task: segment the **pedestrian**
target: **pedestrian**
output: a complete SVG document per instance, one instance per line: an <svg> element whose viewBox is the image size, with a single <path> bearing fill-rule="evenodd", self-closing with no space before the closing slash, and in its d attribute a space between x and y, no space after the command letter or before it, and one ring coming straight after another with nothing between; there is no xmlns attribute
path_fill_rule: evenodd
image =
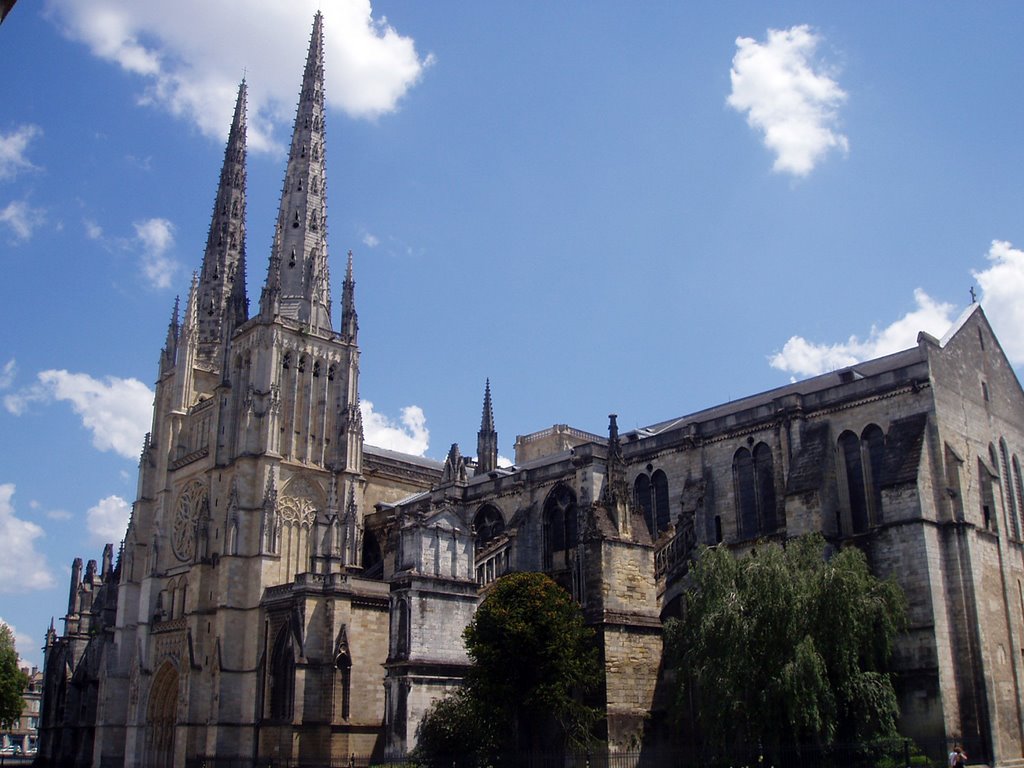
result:
<svg viewBox="0 0 1024 768"><path fill-rule="evenodd" d="M950 768L958 768L965 765L968 759L967 755L963 750L960 744L955 744L953 750L949 755L949 759L948 764Z"/></svg>

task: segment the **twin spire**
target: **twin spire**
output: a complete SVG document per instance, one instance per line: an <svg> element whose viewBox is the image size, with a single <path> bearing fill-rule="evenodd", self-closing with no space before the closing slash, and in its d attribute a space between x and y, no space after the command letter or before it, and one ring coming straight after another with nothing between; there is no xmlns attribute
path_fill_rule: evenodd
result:
<svg viewBox="0 0 1024 768"><path fill-rule="evenodd" d="M194 301L198 327L198 359L213 366L219 363L224 341L247 319L248 311L245 282L246 148L246 107L247 87L244 78L239 87L232 123L228 138L206 247L195 296L190 296L190 303Z"/></svg>
<svg viewBox="0 0 1024 768"><path fill-rule="evenodd" d="M333 334L326 232L325 117L322 13L315 14L291 143L267 277L260 300L260 313L267 321L282 316L296 320L314 330ZM161 361L162 371L173 366L185 325L194 339L197 364L211 370L218 367L233 332L248 319L248 299L246 293L246 170L247 86L244 77L239 87L202 264L187 303L192 310L179 327L177 299ZM349 254L342 304L342 337L355 344L358 325L355 311L351 253Z"/></svg>
<svg viewBox="0 0 1024 768"><path fill-rule="evenodd" d="M324 125L323 22L319 10L315 16L296 115L266 283L261 301L261 313L292 318L316 330L331 331L331 305L326 233L326 191Z"/></svg>

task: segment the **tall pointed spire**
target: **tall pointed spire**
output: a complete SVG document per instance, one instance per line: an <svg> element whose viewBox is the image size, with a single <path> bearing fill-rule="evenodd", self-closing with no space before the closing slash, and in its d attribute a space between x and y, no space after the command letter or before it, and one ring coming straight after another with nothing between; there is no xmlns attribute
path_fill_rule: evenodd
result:
<svg viewBox="0 0 1024 768"><path fill-rule="evenodd" d="M340 331L344 340L353 344L357 343L358 325L358 319L355 307L355 283L353 275L353 254L349 249L345 278L343 286L341 327Z"/></svg>
<svg viewBox="0 0 1024 768"><path fill-rule="evenodd" d="M176 296L172 313L171 319L168 326L167 336L164 347L162 351L160 363L160 373L162 374L173 369L175 363L180 330L179 319L179 297Z"/></svg>
<svg viewBox="0 0 1024 768"><path fill-rule="evenodd" d="M308 324L315 329L331 330L331 306L326 234L326 191L325 172L323 56L323 15L318 11L315 16L292 136L288 165L284 181L277 224L261 309L265 313L279 314Z"/></svg>
<svg viewBox="0 0 1024 768"><path fill-rule="evenodd" d="M246 108L247 86L244 78L239 87L233 118L228 138L199 281L197 305L198 329L197 359L208 367L219 366L223 348L233 331L247 319L248 307L245 285L246 142Z"/></svg>
<svg viewBox="0 0 1024 768"><path fill-rule="evenodd" d="M478 436L477 451L477 465L473 475L485 474L494 471L497 467L498 448L497 443L497 433L495 429L491 395L488 377L486 381L481 426Z"/></svg>

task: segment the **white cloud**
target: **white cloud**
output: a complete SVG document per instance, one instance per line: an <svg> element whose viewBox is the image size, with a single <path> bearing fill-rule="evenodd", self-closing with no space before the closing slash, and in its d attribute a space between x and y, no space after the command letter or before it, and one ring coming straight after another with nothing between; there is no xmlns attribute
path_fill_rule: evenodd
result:
<svg viewBox="0 0 1024 768"><path fill-rule="evenodd" d="M87 525L92 543L96 544L117 543L123 539L125 534L131 509L131 505L124 499L116 495L112 495L98 501L96 505L90 508L86 514Z"/></svg>
<svg viewBox="0 0 1024 768"><path fill-rule="evenodd" d="M162 289L170 287L174 275L178 268L178 264L166 254L174 244L173 224L164 218L152 218L134 223L137 243L142 247L141 262L144 275L153 287Z"/></svg>
<svg viewBox="0 0 1024 768"><path fill-rule="evenodd" d="M12 132L7 134L0 133L0 180L12 178L22 171L35 169L35 166L26 158L26 151L31 140L42 133L38 126L27 124L19 127Z"/></svg>
<svg viewBox="0 0 1024 768"><path fill-rule="evenodd" d="M820 39L807 25L799 25L786 30L768 29L767 42L761 43L746 37L736 38L737 51L733 59L731 73L732 91L727 100L729 107L746 114L748 126L763 133L765 145L777 155L772 169L798 176L806 176L830 149L848 150L848 138L838 131L838 108L848 96L828 74L817 70L814 55Z"/></svg>
<svg viewBox="0 0 1024 768"><path fill-rule="evenodd" d="M55 580L43 556L35 548L35 540L44 536L44 531L38 524L17 518L12 500L15 490L15 484L3 482L0 486L0 592L20 592L24 590L46 589L55 585Z"/></svg>
<svg viewBox="0 0 1024 768"><path fill-rule="evenodd" d="M365 441L374 446L420 456L425 454L429 446L429 431L426 426L426 420L423 410L418 406L408 406L402 409L401 420L397 423L385 415L374 412L372 401L362 400L360 406L363 423Z"/></svg>
<svg viewBox="0 0 1024 768"><path fill-rule="evenodd" d="M363 236L362 241L366 246L370 248L374 248L378 246L380 242L378 238L371 233L366 232Z"/></svg>
<svg viewBox="0 0 1024 768"><path fill-rule="evenodd" d="M83 224L87 238L91 240L99 240L103 235L103 231L101 226L93 220L89 219L84 219Z"/></svg>
<svg viewBox="0 0 1024 768"><path fill-rule="evenodd" d="M67 401L92 435L93 446L102 451L113 451L129 460L137 458L141 449L143 437L149 428L154 394L146 385L135 379L125 379L109 376L100 381L86 374L72 373L62 370L49 370L38 373L38 382L33 386L6 396L3 404L12 415L22 415L29 405L36 402Z"/></svg>
<svg viewBox="0 0 1024 768"><path fill-rule="evenodd" d="M770 357L770 366L799 376L813 376L866 360L900 351L914 346L919 332L924 331L940 338L953 323L955 309L953 305L935 301L922 290L917 288L914 293L916 308L891 324L881 329L873 327L865 340L852 335L846 342L827 344L814 343L800 336L792 336L780 351Z"/></svg>
<svg viewBox="0 0 1024 768"><path fill-rule="evenodd" d="M9 388L13 383L17 373L16 359L12 358L0 369L0 390Z"/></svg>
<svg viewBox="0 0 1024 768"><path fill-rule="evenodd" d="M45 210L30 206L25 200L15 200L8 204L0 213L0 223L6 224L12 231L17 241L25 241L29 239L37 228L45 223Z"/></svg>
<svg viewBox="0 0 1024 768"><path fill-rule="evenodd" d="M1013 247L1010 242L994 240L986 257L991 264L986 270L971 272L982 290L981 302L1007 356L1014 365L1024 364L1024 251Z"/></svg>
<svg viewBox="0 0 1024 768"><path fill-rule="evenodd" d="M320 6L319 0L251 0L244 5L203 0L180 0L174 4L123 0L47 0L48 13L68 37L86 44L93 54L143 78L148 85L140 101L153 104L195 124L205 134L222 140L226 134L243 68L248 67L249 148L258 151L275 147L274 128L291 124L314 13ZM420 57L411 38L399 34L384 17L374 19L370 0L338 0L325 9L325 61L329 86L326 93L329 107L339 108L356 117L372 118L395 110L400 99L419 80L432 57Z"/></svg>

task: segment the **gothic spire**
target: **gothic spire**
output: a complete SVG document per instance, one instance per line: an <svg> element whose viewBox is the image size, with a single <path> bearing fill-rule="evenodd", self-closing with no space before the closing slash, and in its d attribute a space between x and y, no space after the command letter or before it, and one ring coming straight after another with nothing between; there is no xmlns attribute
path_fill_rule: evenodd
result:
<svg viewBox="0 0 1024 768"><path fill-rule="evenodd" d="M180 330L179 319L179 297L176 296L172 313L171 319L168 326L167 336L161 356L160 369L161 374L172 369L175 363Z"/></svg>
<svg viewBox="0 0 1024 768"><path fill-rule="evenodd" d="M485 474L494 471L497 467L498 448L497 443L497 433L495 429L489 379L486 380L481 425L478 435L477 454L477 465L473 475Z"/></svg>
<svg viewBox="0 0 1024 768"><path fill-rule="evenodd" d="M331 307L326 234L326 193L325 172L323 56L323 15L318 11L315 15L290 147L289 160L282 191L279 213L261 311L295 319L316 329L331 331Z"/></svg>
<svg viewBox="0 0 1024 768"><path fill-rule="evenodd" d="M358 325L358 319L355 307L355 283L353 275L353 254L349 249L345 278L343 286L341 328L341 334L344 340L353 344L357 343Z"/></svg>
<svg viewBox="0 0 1024 768"><path fill-rule="evenodd" d="M199 282L197 314L198 318L198 359L209 365L218 365L224 346L235 329L247 319L248 308L245 285L246 137L246 105L247 87L244 78L239 86L233 118L226 146Z"/></svg>

